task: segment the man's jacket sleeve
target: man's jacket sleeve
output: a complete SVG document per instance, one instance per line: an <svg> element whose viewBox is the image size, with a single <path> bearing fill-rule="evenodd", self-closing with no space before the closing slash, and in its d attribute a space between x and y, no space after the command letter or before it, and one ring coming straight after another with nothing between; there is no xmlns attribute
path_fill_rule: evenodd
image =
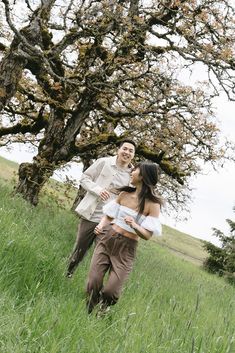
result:
<svg viewBox="0 0 235 353"><path fill-rule="evenodd" d="M104 162L102 159L98 159L87 169L84 172L81 177L80 183L82 188L89 192L94 194L98 196L103 189L101 186L96 183L96 181L102 170L103 164L104 166Z"/></svg>

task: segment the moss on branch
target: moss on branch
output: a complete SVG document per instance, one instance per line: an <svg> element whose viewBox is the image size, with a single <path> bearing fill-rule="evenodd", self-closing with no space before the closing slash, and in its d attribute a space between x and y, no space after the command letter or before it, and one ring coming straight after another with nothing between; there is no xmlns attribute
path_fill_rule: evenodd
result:
<svg viewBox="0 0 235 353"><path fill-rule="evenodd" d="M165 157L165 153L164 151L158 152L153 151L143 144L141 144L137 147L136 152L136 154L154 162L159 164L159 165L164 172L169 176L177 180L179 184L183 185L184 183L183 178L187 175L181 171L180 168L177 167L173 164Z"/></svg>

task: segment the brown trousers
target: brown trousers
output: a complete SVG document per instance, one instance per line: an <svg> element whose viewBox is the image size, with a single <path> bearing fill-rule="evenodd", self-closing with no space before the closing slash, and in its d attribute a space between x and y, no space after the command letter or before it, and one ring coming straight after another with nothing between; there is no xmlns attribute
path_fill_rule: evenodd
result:
<svg viewBox="0 0 235 353"><path fill-rule="evenodd" d="M93 310L94 306L100 302L105 305L114 305L120 296L124 283L132 269L138 242L137 241L126 237L116 232L109 226L102 235L97 236L97 242L91 262L87 285L87 306L89 314ZM103 284L104 276L107 271L109 271L108 278L104 286Z"/></svg>
<svg viewBox="0 0 235 353"><path fill-rule="evenodd" d="M72 254L70 255L68 267L67 272L68 275L73 273L78 265L82 260L89 248L90 248L96 237L94 230L96 226L99 223L92 222L85 219L81 219L78 228L77 238L75 244Z"/></svg>

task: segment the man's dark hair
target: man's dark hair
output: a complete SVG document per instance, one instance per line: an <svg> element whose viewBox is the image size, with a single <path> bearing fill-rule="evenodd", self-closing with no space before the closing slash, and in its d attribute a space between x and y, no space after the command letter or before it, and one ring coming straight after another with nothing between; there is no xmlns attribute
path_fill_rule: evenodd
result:
<svg viewBox="0 0 235 353"><path fill-rule="evenodd" d="M133 140L129 139L125 139L121 140L118 147L120 148L124 143L128 143L132 144L135 148L136 150L136 146L137 147L135 142Z"/></svg>

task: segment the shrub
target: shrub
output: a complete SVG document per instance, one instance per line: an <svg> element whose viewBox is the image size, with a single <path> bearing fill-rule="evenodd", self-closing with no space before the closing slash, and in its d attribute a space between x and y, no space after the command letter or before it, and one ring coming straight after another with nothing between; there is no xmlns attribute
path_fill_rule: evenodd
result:
<svg viewBox="0 0 235 353"><path fill-rule="evenodd" d="M204 242L204 249L209 253L209 257L205 260L203 265L205 269L209 272L217 274L224 277L231 283L235 285L235 222L229 219L226 220L230 227L230 235L226 236L219 230L215 228L213 228L214 233L212 234L217 237L218 237L221 243L221 247L216 246L209 242ZM235 211L235 208L232 209Z"/></svg>

